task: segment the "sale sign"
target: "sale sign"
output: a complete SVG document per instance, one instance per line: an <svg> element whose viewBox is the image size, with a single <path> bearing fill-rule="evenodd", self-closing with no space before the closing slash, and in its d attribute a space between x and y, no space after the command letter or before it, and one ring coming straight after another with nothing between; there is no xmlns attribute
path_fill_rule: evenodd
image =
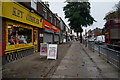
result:
<svg viewBox="0 0 120 80"><path fill-rule="evenodd" d="M49 44L48 49L47 59L56 59L57 57L57 44Z"/></svg>
<svg viewBox="0 0 120 80"><path fill-rule="evenodd" d="M40 50L40 55L45 56L47 56L48 50L48 44L46 43L40 43L40 47L41 45Z"/></svg>

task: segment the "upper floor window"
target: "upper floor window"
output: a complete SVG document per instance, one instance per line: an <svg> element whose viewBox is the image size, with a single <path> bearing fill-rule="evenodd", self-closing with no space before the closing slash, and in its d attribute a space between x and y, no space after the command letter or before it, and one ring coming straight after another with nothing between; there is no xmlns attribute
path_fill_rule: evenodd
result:
<svg viewBox="0 0 120 80"><path fill-rule="evenodd" d="M56 26L56 18L54 18L54 23Z"/></svg>
<svg viewBox="0 0 120 80"><path fill-rule="evenodd" d="M47 18L47 11L44 7L43 11L43 15L46 20Z"/></svg>
<svg viewBox="0 0 120 80"><path fill-rule="evenodd" d="M37 0L31 0L31 7L36 10L37 10Z"/></svg>
<svg viewBox="0 0 120 80"><path fill-rule="evenodd" d="M52 14L50 12L49 17L50 17L50 21L52 24Z"/></svg>

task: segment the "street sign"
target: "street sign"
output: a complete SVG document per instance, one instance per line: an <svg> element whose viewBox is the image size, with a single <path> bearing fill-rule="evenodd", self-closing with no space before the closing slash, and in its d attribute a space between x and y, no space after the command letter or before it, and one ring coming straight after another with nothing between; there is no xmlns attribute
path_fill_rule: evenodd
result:
<svg viewBox="0 0 120 80"><path fill-rule="evenodd" d="M48 49L47 59L56 59L57 57L57 44L49 44Z"/></svg>
<svg viewBox="0 0 120 80"><path fill-rule="evenodd" d="M48 50L48 44L46 43L40 43L40 47L41 45L40 50L40 55L45 56L47 56Z"/></svg>

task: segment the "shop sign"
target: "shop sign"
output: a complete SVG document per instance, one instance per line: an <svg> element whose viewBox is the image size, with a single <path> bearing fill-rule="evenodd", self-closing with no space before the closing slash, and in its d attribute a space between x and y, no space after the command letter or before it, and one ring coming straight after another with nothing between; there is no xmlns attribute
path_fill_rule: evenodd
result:
<svg viewBox="0 0 120 80"><path fill-rule="evenodd" d="M40 55L45 56L47 56L48 48L48 44L46 43L40 43L40 47L41 45L40 50Z"/></svg>
<svg viewBox="0 0 120 80"><path fill-rule="evenodd" d="M57 57L57 44L49 44L48 49L47 59L56 59Z"/></svg>
<svg viewBox="0 0 120 80"><path fill-rule="evenodd" d="M0 16L2 16L2 1L0 1Z"/></svg>
<svg viewBox="0 0 120 80"><path fill-rule="evenodd" d="M60 32L60 29L59 29L48 22L44 20L43 21L43 28L49 30L53 31L54 32Z"/></svg>
<svg viewBox="0 0 120 80"><path fill-rule="evenodd" d="M42 28L42 19L43 21L42 17L41 17L36 14L32 12L30 12L32 11L28 9L16 2L12 2L11 1L7 2L3 2L2 4L2 8L3 10L2 11L2 15L0 15L1 16L14 20L28 24L38 27Z"/></svg>

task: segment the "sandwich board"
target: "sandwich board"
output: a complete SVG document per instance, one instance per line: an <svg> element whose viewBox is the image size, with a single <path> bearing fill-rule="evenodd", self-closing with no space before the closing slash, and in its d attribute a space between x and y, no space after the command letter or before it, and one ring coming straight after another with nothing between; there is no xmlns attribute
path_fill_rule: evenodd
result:
<svg viewBox="0 0 120 80"><path fill-rule="evenodd" d="M56 59L57 57L57 44L49 44L48 46L48 50L47 59Z"/></svg>
<svg viewBox="0 0 120 80"><path fill-rule="evenodd" d="M40 43L40 47L41 45L40 50L40 55L43 56L47 56L48 50L48 44L46 43Z"/></svg>

